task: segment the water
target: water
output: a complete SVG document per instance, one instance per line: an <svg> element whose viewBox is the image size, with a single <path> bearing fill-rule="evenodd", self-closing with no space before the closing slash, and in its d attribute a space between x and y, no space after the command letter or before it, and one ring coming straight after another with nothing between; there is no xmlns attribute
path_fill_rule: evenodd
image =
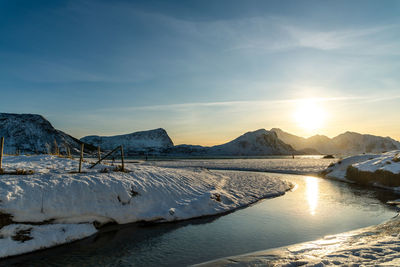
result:
<svg viewBox="0 0 400 267"><path fill-rule="evenodd" d="M263 200L254 205L223 216L218 216L175 223L152 225L133 224L121 226L113 226L105 228L96 236L67 245L14 258L0 262L4 265L33 266L168 266L182 266L211 260L217 258L268 249L316 239L326 235L338 233L380 223L396 215L394 208L384 205L386 201L399 198L389 191L375 190L309 176L278 174L270 174L291 181L297 185L294 190L281 197Z"/></svg>
<svg viewBox="0 0 400 267"><path fill-rule="evenodd" d="M236 170L249 171L270 172L304 174L308 174L317 173L327 168L332 163L337 161L339 159L321 159L321 156L296 156L295 160L287 157L261 158L257 158L245 159L241 158L227 159L197 159L175 160L152 161L142 162L145 164L153 165L163 167L199 167L217 170Z"/></svg>

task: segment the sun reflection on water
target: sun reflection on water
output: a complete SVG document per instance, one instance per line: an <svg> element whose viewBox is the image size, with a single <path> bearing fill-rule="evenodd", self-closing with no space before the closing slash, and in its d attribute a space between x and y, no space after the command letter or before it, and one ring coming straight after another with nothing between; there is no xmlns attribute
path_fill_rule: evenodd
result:
<svg viewBox="0 0 400 267"><path fill-rule="evenodd" d="M318 205L319 183L318 179L314 177L307 177L306 180L306 189L307 199L309 207L310 213L311 215L315 215L317 206Z"/></svg>

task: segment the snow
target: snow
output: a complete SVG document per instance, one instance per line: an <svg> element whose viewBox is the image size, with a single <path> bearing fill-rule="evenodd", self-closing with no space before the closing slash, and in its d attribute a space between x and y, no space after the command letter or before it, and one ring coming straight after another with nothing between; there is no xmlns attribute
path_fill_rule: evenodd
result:
<svg viewBox="0 0 400 267"><path fill-rule="evenodd" d="M142 221L153 221L162 222L179 220L227 212L253 203L262 198L282 195L293 186L289 182L274 178L272 174L251 173L243 173L228 171L212 171L202 168L192 168L178 169L136 164L127 164L128 173L111 171L112 166L100 165L88 170L89 164L85 162L83 166L84 173L71 173L78 169L78 162L74 160L45 155L39 156L9 156L4 158L4 170L17 169L30 169L36 172L32 175L2 175L0 181L0 213L11 214L14 222L27 224L48 221L58 224L98 223L102 224L112 222L121 224ZM100 171L107 168L108 172Z"/></svg>
<svg viewBox="0 0 400 267"><path fill-rule="evenodd" d="M327 168L332 163L336 162L338 159L325 159L299 156L295 156L295 159L290 158L286 158L250 159L217 159L209 160L205 159L193 160L195 159L187 160L151 161L144 162L147 164L155 166L174 168L187 167L198 167L210 169L227 170L255 171L262 172L273 172L297 174L315 174Z"/></svg>
<svg viewBox="0 0 400 267"><path fill-rule="evenodd" d="M400 150L395 150L380 154L373 154L359 155L346 158L335 164L327 168L326 171L327 172L326 177L338 179L342 180L346 180L346 171L349 166L352 166L356 168L361 171L370 172L374 172L378 170L383 170L391 172L395 174L400 173L400 162L396 162L395 158L398 158L400 154Z"/></svg>
<svg viewBox="0 0 400 267"><path fill-rule="evenodd" d="M96 228L91 224L59 224L39 225L17 224L11 224L0 229L0 258L8 256L12 256L58 245L70 242L90 236L97 232ZM19 241L12 239L19 231L28 231L27 236L32 239L25 241Z"/></svg>
<svg viewBox="0 0 400 267"><path fill-rule="evenodd" d="M339 161L333 165L329 166L326 170L327 174L326 173L326 177L336 179L343 180L347 181L346 176L346 171L349 166L357 163L373 159L377 157L379 157L379 155L373 154L362 154L364 155L360 155L349 157Z"/></svg>
<svg viewBox="0 0 400 267"><path fill-rule="evenodd" d="M298 244L276 249L256 252L243 255L229 257L201 264L199 266L258 266L323 266L328 265L365 266L375 266L379 265L396 266L400 266L400 220L398 216L382 224L353 231L325 237L319 240Z"/></svg>
<svg viewBox="0 0 400 267"><path fill-rule="evenodd" d="M372 172L374 172L378 170L383 170L391 172L395 174L400 173L400 162L393 161L394 158L396 158L400 157L400 153L399 149L394 151L390 151L372 159L354 164L353 165L353 166L361 171Z"/></svg>

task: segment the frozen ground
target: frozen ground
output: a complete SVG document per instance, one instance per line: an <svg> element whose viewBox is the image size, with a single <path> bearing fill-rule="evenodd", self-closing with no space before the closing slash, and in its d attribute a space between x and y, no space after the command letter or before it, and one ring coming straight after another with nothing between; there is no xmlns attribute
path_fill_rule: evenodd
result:
<svg viewBox="0 0 400 267"><path fill-rule="evenodd" d="M328 265L363 266L400 266L400 220L398 217L382 224L349 232L325 237L322 239L281 248L225 258L201 264L199 266L324 266Z"/></svg>
<svg viewBox="0 0 400 267"><path fill-rule="evenodd" d="M290 158L279 158L257 159L218 159L206 160L208 159L200 160L182 160L160 161L149 161L144 163L155 166L176 168L179 167L199 167L211 169L230 170L255 171L266 172L274 172L294 174L315 174L327 168L332 163L337 161L337 159L306 158L305 158L297 158L294 159Z"/></svg>
<svg viewBox="0 0 400 267"><path fill-rule="evenodd" d="M9 171L19 169L36 171L33 175L2 175L0 181L0 215L12 221L12 225L3 222L0 237L1 252L6 247L18 246L20 248L2 254L2 256L12 255L12 251L26 252L32 250L66 242L93 234L92 228L84 228L94 223L101 224L112 222L121 224L139 221L173 221L227 212L250 204L262 198L282 195L291 188L291 184L267 174L255 173L214 172L201 168L183 168L179 169L133 164L127 164L129 172L115 172L111 166L100 165L89 171L87 162L83 167L84 173L75 173L79 162L68 159L44 155L42 156L12 156L4 158L4 170ZM16 242L12 237L17 231L15 227L22 229L33 228L26 234L34 239ZM40 234L46 231L57 234L57 240L43 239ZM50 223L55 227L50 229L43 226L31 226L32 223ZM65 223L71 227L71 231L60 231L60 227L65 230Z"/></svg>

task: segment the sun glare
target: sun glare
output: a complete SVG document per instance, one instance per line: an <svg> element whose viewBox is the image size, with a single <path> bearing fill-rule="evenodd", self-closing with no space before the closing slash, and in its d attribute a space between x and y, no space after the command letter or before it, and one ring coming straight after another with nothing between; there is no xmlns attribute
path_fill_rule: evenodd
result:
<svg viewBox="0 0 400 267"><path fill-rule="evenodd" d="M294 114L295 119L298 125L305 130L309 131L313 131L321 128L326 118L326 114L323 108L314 100L303 100L300 101L296 110Z"/></svg>
<svg viewBox="0 0 400 267"><path fill-rule="evenodd" d="M318 204L319 186L317 178L313 177L306 177L306 193L307 199L309 206L310 213L311 215L315 215Z"/></svg>

